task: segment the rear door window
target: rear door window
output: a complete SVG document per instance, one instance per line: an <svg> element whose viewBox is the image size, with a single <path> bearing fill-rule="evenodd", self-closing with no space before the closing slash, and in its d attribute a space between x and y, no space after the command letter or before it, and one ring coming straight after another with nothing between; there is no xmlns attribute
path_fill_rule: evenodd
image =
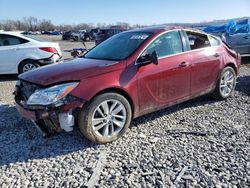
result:
<svg viewBox="0 0 250 188"><path fill-rule="evenodd" d="M191 51L192 50L193 50L209 47L211 46L210 42L207 35L205 34L199 33L188 31L186 31L186 32L188 39Z"/></svg>
<svg viewBox="0 0 250 188"><path fill-rule="evenodd" d="M19 37L8 35L4 34L0 34L0 45L3 46L7 46L16 45L23 44L29 42L29 41Z"/></svg>
<svg viewBox="0 0 250 188"><path fill-rule="evenodd" d="M211 46L219 46L221 44L220 40L212 36L209 36L209 39Z"/></svg>
<svg viewBox="0 0 250 188"><path fill-rule="evenodd" d="M170 55L177 54L183 52L183 46L181 38L179 31L170 31L172 32L168 32L160 36L151 43L148 47L144 53L147 54L151 54L155 50L158 56L158 57L162 57Z"/></svg>

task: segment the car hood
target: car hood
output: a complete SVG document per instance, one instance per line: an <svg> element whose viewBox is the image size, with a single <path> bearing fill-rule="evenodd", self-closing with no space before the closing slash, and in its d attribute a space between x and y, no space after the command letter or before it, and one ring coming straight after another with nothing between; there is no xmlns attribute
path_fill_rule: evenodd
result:
<svg viewBox="0 0 250 188"><path fill-rule="evenodd" d="M62 63L54 64L45 66L32 71L27 72L20 75L19 74L19 79L40 85L44 86L51 85L57 83L71 81L76 81L84 79L116 70L120 69L125 67L125 63L121 62L114 61L100 60L80 58L77 58L71 61L66 61Z"/></svg>

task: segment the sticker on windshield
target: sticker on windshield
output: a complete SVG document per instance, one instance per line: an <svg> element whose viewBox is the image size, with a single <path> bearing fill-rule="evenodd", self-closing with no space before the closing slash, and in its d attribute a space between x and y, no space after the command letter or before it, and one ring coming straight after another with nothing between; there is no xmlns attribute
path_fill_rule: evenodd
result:
<svg viewBox="0 0 250 188"><path fill-rule="evenodd" d="M148 38L150 36L146 34L138 34L136 35L131 36L130 40L131 39L140 40L144 40Z"/></svg>

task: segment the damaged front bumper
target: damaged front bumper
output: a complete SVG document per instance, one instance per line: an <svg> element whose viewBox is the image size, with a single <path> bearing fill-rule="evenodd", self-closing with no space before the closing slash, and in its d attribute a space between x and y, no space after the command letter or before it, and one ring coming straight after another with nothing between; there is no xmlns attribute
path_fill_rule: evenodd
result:
<svg viewBox="0 0 250 188"><path fill-rule="evenodd" d="M44 106L38 105L27 105L28 97L32 94L32 90L36 91L35 90L38 86L29 83L21 84L27 86L17 86L14 93L15 97L16 108L21 115L23 117L32 121L41 132L43 136L51 135L57 132L66 131L68 132L72 130L75 123L75 119L78 115L78 110L83 106L86 101L82 99L69 95L65 97L61 102L60 100L60 105L55 105L53 104ZM26 94L26 90L29 90Z"/></svg>

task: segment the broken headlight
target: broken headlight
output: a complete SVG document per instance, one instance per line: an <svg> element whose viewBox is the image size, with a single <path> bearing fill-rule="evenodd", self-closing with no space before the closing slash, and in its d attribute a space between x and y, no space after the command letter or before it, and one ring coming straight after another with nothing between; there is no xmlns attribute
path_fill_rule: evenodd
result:
<svg viewBox="0 0 250 188"><path fill-rule="evenodd" d="M78 84L78 82L70 82L72 83L67 83L53 86L48 88L43 89L39 89L34 92L29 98L27 102L28 105L48 105L53 104L58 102L70 93Z"/></svg>

